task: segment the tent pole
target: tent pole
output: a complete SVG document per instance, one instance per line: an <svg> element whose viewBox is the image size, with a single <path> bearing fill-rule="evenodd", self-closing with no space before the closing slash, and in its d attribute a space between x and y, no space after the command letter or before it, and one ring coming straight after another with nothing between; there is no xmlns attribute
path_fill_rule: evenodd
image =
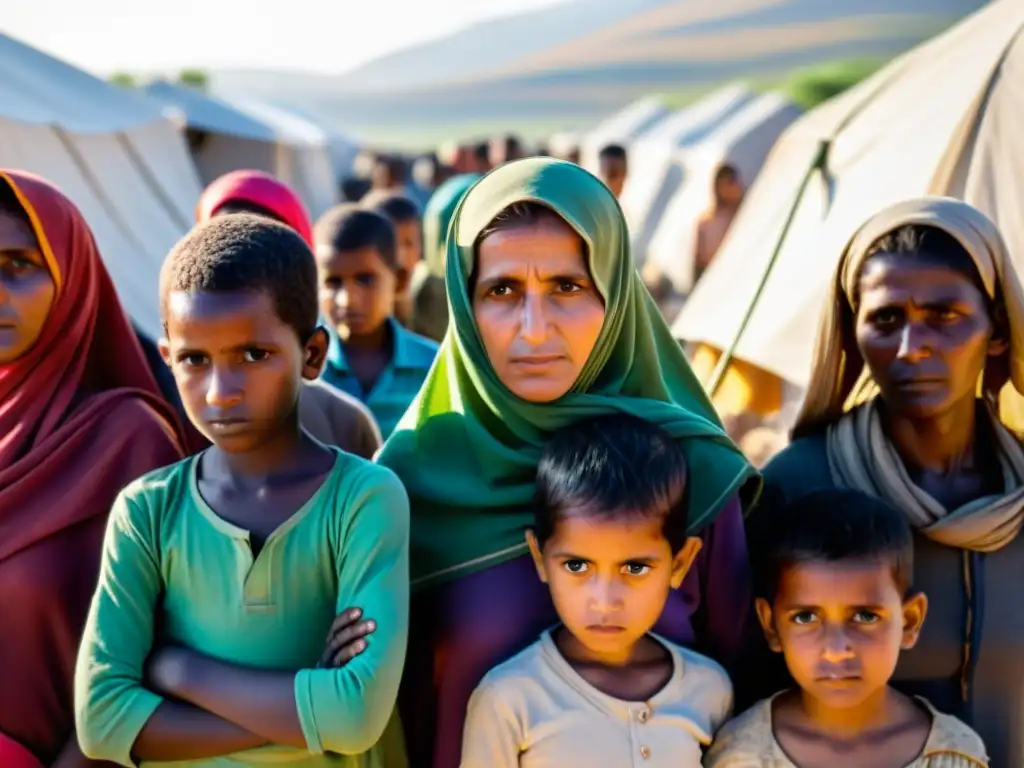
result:
<svg viewBox="0 0 1024 768"><path fill-rule="evenodd" d="M828 156L831 146L831 140L824 139L819 142L818 149L812 162L808 168L795 196L785 223L753 297L750 302L730 345L724 350L712 372L706 387L709 397L714 397L725 378L726 373L742 337L750 321L785 242L807 187L813 175L818 171L826 167Z"/></svg>

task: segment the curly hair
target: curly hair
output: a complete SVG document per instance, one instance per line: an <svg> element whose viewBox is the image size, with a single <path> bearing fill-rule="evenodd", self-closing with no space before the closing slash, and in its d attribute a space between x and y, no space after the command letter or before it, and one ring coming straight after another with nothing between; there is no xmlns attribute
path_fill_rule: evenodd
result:
<svg viewBox="0 0 1024 768"><path fill-rule="evenodd" d="M166 332L167 304L171 292L222 292L247 291L266 293L271 297L281 320L293 328L301 341L308 341L318 326L318 293L316 264L309 246L292 228L263 216L242 213L236 215L214 218L197 226L173 247L163 265L160 278L160 304Z"/></svg>

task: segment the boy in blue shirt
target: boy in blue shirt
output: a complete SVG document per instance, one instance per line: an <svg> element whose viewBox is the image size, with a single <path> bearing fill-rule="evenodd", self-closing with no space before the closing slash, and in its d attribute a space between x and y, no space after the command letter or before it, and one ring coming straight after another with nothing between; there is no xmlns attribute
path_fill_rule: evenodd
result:
<svg viewBox="0 0 1024 768"><path fill-rule="evenodd" d="M397 297L404 292L411 276L399 261L397 237L393 224L382 214L352 205L339 205L323 215L315 227L316 253L319 277L320 310L331 329L330 351L323 378L335 387L362 400L374 415L386 440L417 394L436 356L437 344L402 327L394 318Z"/></svg>

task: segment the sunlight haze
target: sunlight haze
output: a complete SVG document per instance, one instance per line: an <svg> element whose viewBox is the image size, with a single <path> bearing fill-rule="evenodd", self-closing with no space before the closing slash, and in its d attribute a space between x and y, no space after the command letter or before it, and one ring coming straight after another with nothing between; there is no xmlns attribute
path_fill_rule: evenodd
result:
<svg viewBox="0 0 1024 768"><path fill-rule="evenodd" d="M153 72L191 67L215 68L285 69L336 74L398 49L442 35L482 19L555 4L558 0L313 0L245 0L89 0L34 0L23 3L8 3L0 15L0 31L100 75L119 70Z"/></svg>

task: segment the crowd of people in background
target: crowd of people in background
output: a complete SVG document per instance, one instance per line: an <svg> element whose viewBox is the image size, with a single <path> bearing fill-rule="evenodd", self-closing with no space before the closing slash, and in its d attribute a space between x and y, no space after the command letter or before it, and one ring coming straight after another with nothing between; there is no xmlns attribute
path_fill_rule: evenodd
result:
<svg viewBox="0 0 1024 768"><path fill-rule="evenodd" d="M198 201L196 225L166 257L158 293L165 337L145 350L119 303L85 219L58 188L22 171L0 171L0 727L0 767L77 768L103 765L479 768L609 766L1010 768L1024 765L1024 617L1014 593L1024 571L1024 452L1013 422L1024 385L1024 294L996 226L968 204L943 197L912 200L881 210L854 234L841 257L823 317L810 387L789 446L773 457L745 455L720 420L661 312L671 288L657 271L637 272L620 199L631 169L624 146L602 147L596 176L581 168L578 147L553 158L511 136L450 146L414 160L387 153L362 156L341 186L345 201L314 221L289 187L267 174L241 170L214 181ZM715 172L713 202L695 230L698 278L710 266L745 198L735 167Z"/></svg>

